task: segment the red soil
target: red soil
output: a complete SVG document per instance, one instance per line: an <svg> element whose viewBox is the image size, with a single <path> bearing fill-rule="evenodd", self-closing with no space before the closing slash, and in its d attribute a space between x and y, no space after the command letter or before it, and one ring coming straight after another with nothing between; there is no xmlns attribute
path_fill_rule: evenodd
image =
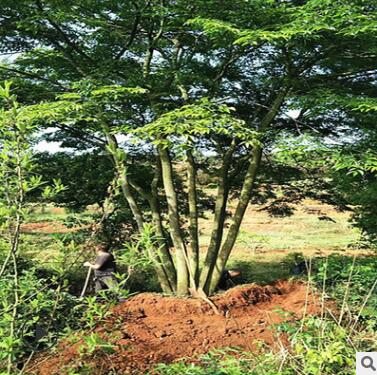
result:
<svg viewBox="0 0 377 375"><path fill-rule="evenodd" d="M283 336L277 337L272 324L293 319L300 319L306 310L306 314L316 314L321 310L317 296L310 293L307 298L307 285L297 282L280 281L265 287L253 284L238 286L212 299L222 313L217 316L206 302L196 299L181 299L173 297L165 297L158 294L146 293L140 294L115 307L112 311L112 315L94 330L105 340L114 345L115 353L107 354L102 351L79 356L79 347L83 345L82 341L73 345L66 342L61 343L55 353L43 353L29 369L29 373L42 375L67 374L69 368L78 370L84 363L91 367L90 374L107 374L111 371L118 374L139 374L149 370L157 363L169 363L186 357L195 360L196 356L215 348L234 346L250 351L256 350L258 341L262 341L275 350L287 339ZM282 310L292 314L282 314Z"/></svg>
<svg viewBox="0 0 377 375"><path fill-rule="evenodd" d="M67 227L62 223L54 221L55 222L47 221L43 221L45 222L28 223L22 224L21 229L22 233L44 233L48 234L55 233L65 233L72 232L78 229L74 228L69 228Z"/></svg>

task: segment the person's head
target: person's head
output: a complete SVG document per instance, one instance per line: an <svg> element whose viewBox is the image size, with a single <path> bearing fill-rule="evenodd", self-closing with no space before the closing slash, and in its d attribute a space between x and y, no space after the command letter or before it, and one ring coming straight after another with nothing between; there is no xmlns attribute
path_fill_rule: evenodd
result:
<svg viewBox="0 0 377 375"><path fill-rule="evenodd" d="M101 243L97 245L96 250L98 252L109 252L110 249L109 244L105 243Z"/></svg>

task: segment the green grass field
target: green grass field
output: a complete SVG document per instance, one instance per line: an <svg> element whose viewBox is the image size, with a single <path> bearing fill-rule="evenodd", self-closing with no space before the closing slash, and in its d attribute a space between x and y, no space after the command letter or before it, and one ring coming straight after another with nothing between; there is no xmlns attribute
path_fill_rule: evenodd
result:
<svg viewBox="0 0 377 375"><path fill-rule="evenodd" d="M287 278L290 273L290 267L284 259L289 253L301 253L305 256L324 256L334 253L349 255L356 253L361 254L371 253L367 249L357 250L357 243L360 237L359 231L350 224L350 212L337 212L334 207L310 200L306 200L299 205L293 206L293 215L286 217L273 217L260 206L252 205L248 208L235 246L228 263L228 268L241 268L244 282L256 282L264 284L280 278ZM66 251L68 245L63 245L61 240L69 238L76 229L65 226L66 222L72 220L85 220L93 211L73 215L66 212L63 208L51 207L46 207L42 210L37 208L23 227L24 235L22 245L22 253L45 265L52 264L62 251ZM211 225L211 213L207 213L207 219L200 219L201 246L202 256L204 255L209 241ZM323 216L327 220L319 220Z"/></svg>

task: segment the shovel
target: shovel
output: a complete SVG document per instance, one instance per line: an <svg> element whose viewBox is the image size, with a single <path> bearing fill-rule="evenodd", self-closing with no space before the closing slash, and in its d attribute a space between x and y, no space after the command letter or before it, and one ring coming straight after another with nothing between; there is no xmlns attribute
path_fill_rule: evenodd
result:
<svg viewBox="0 0 377 375"><path fill-rule="evenodd" d="M84 286L80 295L81 300L84 296L86 292L90 279L92 268L90 267L88 267L88 270L84 285Z"/></svg>

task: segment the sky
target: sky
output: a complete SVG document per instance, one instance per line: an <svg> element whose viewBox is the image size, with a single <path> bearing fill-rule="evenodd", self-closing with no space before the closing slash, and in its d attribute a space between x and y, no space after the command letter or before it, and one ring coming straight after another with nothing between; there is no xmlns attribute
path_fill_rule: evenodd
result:
<svg viewBox="0 0 377 375"><path fill-rule="evenodd" d="M41 141L33 147L34 150L40 152L45 152L54 153L62 151L73 151L72 149L68 148L63 148L60 146L60 142L49 142L42 140L44 141Z"/></svg>

